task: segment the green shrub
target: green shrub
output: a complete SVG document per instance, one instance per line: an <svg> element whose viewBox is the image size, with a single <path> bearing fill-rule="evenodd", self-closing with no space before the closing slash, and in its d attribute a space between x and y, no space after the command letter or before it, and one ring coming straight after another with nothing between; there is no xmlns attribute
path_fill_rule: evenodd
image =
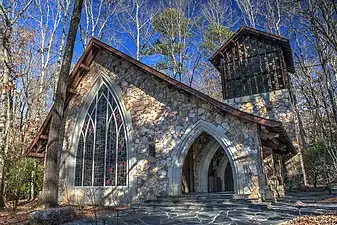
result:
<svg viewBox="0 0 337 225"><path fill-rule="evenodd" d="M316 144L308 148L304 155L303 160L304 158L304 163L307 175L308 181L316 187L318 186L316 185L325 185L329 186L331 182L332 181L333 181L336 175L335 174L332 160L328 152L328 150L323 143L316 143Z"/></svg>
<svg viewBox="0 0 337 225"><path fill-rule="evenodd" d="M33 184L34 193L38 193L42 190L43 180L43 167L40 162L35 159L29 158L22 158L10 164L7 170L5 188L5 197L7 202L11 203L11 207L12 207L14 211L20 199L29 199L31 196L31 189Z"/></svg>

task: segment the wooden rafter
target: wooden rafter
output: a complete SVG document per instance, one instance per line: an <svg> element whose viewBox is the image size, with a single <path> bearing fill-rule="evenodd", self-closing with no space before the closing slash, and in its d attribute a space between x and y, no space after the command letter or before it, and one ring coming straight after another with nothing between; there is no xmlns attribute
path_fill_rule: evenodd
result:
<svg viewBox="0 0 337 225"><path fill-rule="evenodd" d="M80 69L86 72L90 71L90 67L82 63L80 65Z"/></svg>
<svg viewBox="0 0 337 225"><path fill-rule="evenodd" d="M45 154L44 153L30 152L28 154L29 157L44 158Z"/></svg>

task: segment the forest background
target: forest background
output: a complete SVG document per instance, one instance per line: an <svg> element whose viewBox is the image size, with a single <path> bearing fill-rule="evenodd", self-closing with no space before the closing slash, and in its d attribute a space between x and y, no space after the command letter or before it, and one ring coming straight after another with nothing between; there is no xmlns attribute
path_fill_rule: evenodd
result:
<svg viewBox="0 0 337 225"><path fill-rule="evenodd" d="M218 73L207 59L239 28L244 25L285 37L290 39L297 73L290 74L292 86L291 90L296 98L296 113L298 118L307 175L309 184L331 186L336 180L337 160L337 3L333 0L143 0L84 0L81 21L77 35L73 60L74 65L92 37L96 38L180 81L221 101L221 81ZM33 196L42 189L43 169L42 164L22 156L38 130L52 106L70 21L70 15L74 2L70 0L0 0L0 193L0 206L4 205L5 200L16 200ZM34 182L34 191L31 187Z"/></svg>

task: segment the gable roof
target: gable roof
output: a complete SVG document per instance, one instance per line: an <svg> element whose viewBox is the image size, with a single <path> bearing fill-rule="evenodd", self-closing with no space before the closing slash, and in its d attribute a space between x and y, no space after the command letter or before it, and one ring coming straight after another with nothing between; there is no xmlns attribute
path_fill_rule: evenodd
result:
<svg viewBox="0 0 337 225"><path fill-rule="evenodd" d="M272 132L278 133L279 135L280 142L288 146L288 150L295 152L294 147L291 142L284 129L281 122L260 117L239 110L229 105L219 101L178 81L131 57L108 45L94 38L92 38L87 47L78 61L70 76L66 98L65 107L67 107L71 99L76 93L76 89L84 75L88 72L93 61L98 52L104 50L113 54L139 68L147 72L151 75L165 82L182 91L205 101L219 109L223 112L248 121L258 124L267 128ZM48 137L49 126L51 121L51 115L52 109L51 109L36 136L24 154L28 156L37 157L42 157ZM38 149L35 152L34 149Z"/></svg>
<svg viewBox="0 0 337 225"><path fill-rule="evenodd" d="M238 40L240 36L246 33L248 33L268 40L272 40L277 42L281 47L283 51L284 58L286 63L287 71L293 73L295 72L295 68L289 39L287 39L281 36L269 33L252 28L244 26L243 26L234 33L209 59L212 63L214 65L216 65L219 60L219 58L223 52L224 52L234 44Z"/></svg>

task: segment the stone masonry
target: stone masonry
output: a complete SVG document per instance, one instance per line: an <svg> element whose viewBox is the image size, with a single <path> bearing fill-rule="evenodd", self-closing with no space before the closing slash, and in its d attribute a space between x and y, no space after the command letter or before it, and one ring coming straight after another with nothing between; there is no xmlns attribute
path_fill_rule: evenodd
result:
<svg viewBox="0 0 337 225"><path fill-rule="evenodd" d="M224 100L224 102L242 111L246 112L265 118L281 121L287 133L293 144L297 149L298 154L296 156L290 155L283 157L283 171L287 187L291 188L303 183L303 177L301 168L301 155L299 149L299 130L294 107L289 89L282 89L280 90L247 96ZM273 164L267 165L269 163L273 163L279 160L280 156L274 154L273 159L264 159L265 168L271 167L274 168ZM269 182L273 183L274 182L267 178ZM265 171L267 175L271 172ZM283 189L283 184L279 187ZM280 191L284 194L284 190Z"/></svg>
<svg viewBox="0 0 337 225"><path fill-rule="evenodd" d="M103 204L107 205L128 204L154 198L159 195L176 195L182 192L179 182L180 175L177 171L181 169L184 152L179 152L182 140L196 124L206 124L214 133L210 134L218 140L226 140L221 143L234 167L235 194L256 197L260 197L259 168L259 141L257 125L228 114L223 114L220 110L209 103L186 93L162 81L145 71L107 51L100 51L91 66L90 70L81 81L76 90L77 94L71 101L67 109L67 120L63 151L61 156L60 187L60 201L81 204ZM119 100L124 107L128 130L129 151L128 160L128 185L124 187L74 187L74 174L77 138L76 134L77 124L83 120L80 115L87 100L92 88L98 82L105 82L119 90ZM155 157L149 155L149 145L155 142Z"/></svg>

